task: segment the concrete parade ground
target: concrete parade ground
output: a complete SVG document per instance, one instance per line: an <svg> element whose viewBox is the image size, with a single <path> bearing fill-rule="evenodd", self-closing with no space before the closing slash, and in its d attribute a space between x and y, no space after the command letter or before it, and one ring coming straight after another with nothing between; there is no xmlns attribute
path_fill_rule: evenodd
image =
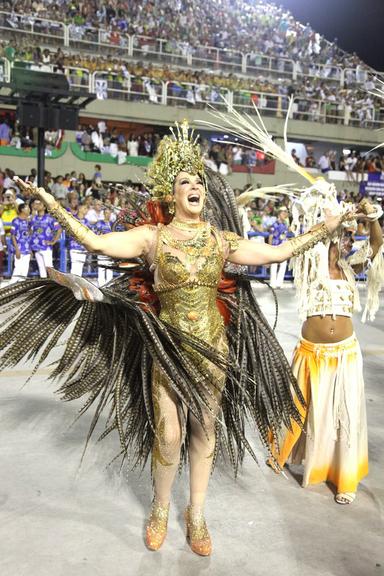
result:
<svg viewBox="0 0 384 576"><path fill-rule="evenodd" d="M81 403L62 403L54 393L57 384L47 381L48 364L24 387L33 364L21 365L0 375L0 576L217 576L384 576L383 506L384 502L384 310L383 304L375 322L364 326L356 315L355 327L363 352L368 416L370 473L360 485L355 503L348 506L336 505L330 485L320 484L303 490L300 485L300 467L291 467L284 476L275 474L264 464L265 454L253 433L260 466L247 457L238 479L234 480L230 470L221 462L212 476L207 499L206 516L214 547L212 557L204 558L194 555L186 542L183 521L183 510L188 500L188 479L185 471L176 481L171 506L168 536L160 552L148 552L143 541L144 528L151 501L151 483L149 465L143 472L120 470L119 460L108 465L119 449L118 438L114 435L100 443L92 441L80 466L80 462L91 413L73 423ZM289 358L300 331L293 288L288 284L279 293L279 319L276 333ZM267 287L256 285L255 290L262 308L271 322L274 314L273 299ZM57 348L50 358L50 362L60 355L62 348ZM361 294L364 302L365 292L363 287Z"/></svg>

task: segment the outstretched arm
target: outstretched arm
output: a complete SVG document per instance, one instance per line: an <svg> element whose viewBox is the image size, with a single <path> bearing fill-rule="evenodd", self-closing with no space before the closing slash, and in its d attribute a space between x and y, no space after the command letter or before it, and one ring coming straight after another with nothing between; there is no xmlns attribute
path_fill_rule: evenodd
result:
<svg viewBox="0 0 384 576"><path fill-rule="evenodd" d="M80 222L60 205L54 197L42 188L38 188L15 177L15 181L22 189L30 191L32 195L36 196L43 201L48 210L66 232L73 237L89 251L115 258L134 258L148 253L153 240L153 230L147 226L142 226L132 230L124 232L114 232L99 236Z"/></svg>
<svg viewBox="0 0 384 576"><path fill-rule="evenodd" d="M249 240L240 240L238 248L228 256L228 260L236 264L245 265L263 265L282 262L293 256L297 255L312 247L319 242L326 240L336 229L339 225L343 217L327 215L326 220L322 223L315 226L306 233L291 239L277 246L272 246L268 244L261 244L255 243Z"/></svg>

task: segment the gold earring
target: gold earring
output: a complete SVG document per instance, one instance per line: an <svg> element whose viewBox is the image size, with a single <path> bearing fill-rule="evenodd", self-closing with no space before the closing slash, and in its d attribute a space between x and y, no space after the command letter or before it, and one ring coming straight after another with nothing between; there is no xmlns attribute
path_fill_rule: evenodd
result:
<svg viewBox="0 0 384 576"><path fill-rule="evenodd" d="M175 206L174 202L171 202L170 204L169 202L169 206L168 210L169 214L173 215L175 211Z"/></svg>

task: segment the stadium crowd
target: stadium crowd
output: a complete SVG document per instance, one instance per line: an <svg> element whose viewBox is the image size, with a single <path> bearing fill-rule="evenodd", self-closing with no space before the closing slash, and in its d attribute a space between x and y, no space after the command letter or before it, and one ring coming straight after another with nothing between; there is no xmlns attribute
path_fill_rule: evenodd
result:
<svg viewBox="0 0 384 576"><path fill-rule="evenodd" d="M337 47L337 40L329 42L307 24L303 26L300 22L296 21L290 11L274 4L259 0L144 0L140 2L112 0L105 1L85 0L80 2L69 0L4 0L2 9L13 13L13 26L17 27L19 18L31 16L48 20L61 21L71 25L70 33L82 37L90 33L91 29L101 29L112 36L111 40L115 45L124 44L127 34L166 39L170 44L169 48L178 47L182 50L192 50L199 46L209 46L225 49L238 50L253 54L256 60L258 54L284 57L299 61L305 66L314 62L331 66L340 65L349 68L367 68L355 54L349 55Z"/></svg>
<svg viewBox="0 0 384 576"><path fill-rule="evenodd" d="M30 150L36 147L37 143L37 128L22 126L16 119L14 113L3 112L5 113L0 113L0 146L8 146L17 149ZM44 140L46 157L52 155L53 150L60 148L63 138L63 131L59 130L46 130Z"/></svg>
<svg viewBox="0 0 384 576"><path fill-rule="evenodd" d="M65 53L60 47L53 53L47 48L31 47L26 39L14 43L13 60L39 69L65 72L72 86L78 88L88 88L91 73L98 72L97 79L106 79L107 85L99 97L104 98L110 97L161 103L162 83L167 83L167 104L202 107L212 104L222 104L222 96L227 96L229 91L233 93L233 104L239 108L250 107L254 103L267 114L282 117L287 109L289 97L294 96L293 118L311 121L358 125L362 127L372 127L377 120L384 121L384 116L380 111L383 102L369 93L375 86L373 79L367 78L359 88L347 79L343 88L339 82L318 76L291 78L275 78L267 73L253 77L215 71L200 70L172 67L166 64L159 66L148 63L128 61L113 57ZM0 57L9 53L10 45L3 41L0 45Z"/></svg>
<svg viewBox="0 0 384 576"><path fill-rule="evenodd" d="M379 151L373 153L363 154L355 150L345 149L339 153L335 150L331 149L315 155L313 145L307 144L304 158L299 158L294 148L291 153L296 163L310 169L317 169L322 175L326 175L329 171L337 171L346 172L346 181L357 182L363 180L365 174L376 173L379 180L384 170L384 153ZM264 153L255 151L237 144L227 144L215 141L209 142L205 140L203 145L212 168L218 170L224 175L230 173L236 166L243 165L250 167L265 164L269 159Z"/></svg>
<svg viewBox="0 0 384 576"><path fill-rule="evenodd" d="M337 47L337 41L329 42L308 25L304 26L295 20L290 12L271 3L241 0L229 1L178 0L133 2L98 2L91 0L80 2L41 0L5 0L3 9L12 11L12 17L3 16L3 24L14 30L20 28L23 21L33 17L65 22L70 28L70 35L94 42L93 30L103 30L103 57L98 52L97 42L81 46L92 53L64 51L61 46L53 53L46 47L32 46L28 35L15 37L17 41L3 41L0 53L12 62L17 58L43 68L65 71L74 86L88 86L90 74L96 71L108 81L108 89L115 98L142 99L160 103L161 83L168 82L168 104L199 106L219 103L228 90L234 93L234 106L248 107L254 102L268 114L281 115L286 110L289 96L295 96L293 116L299 119L372 127L377 120L384 121L384 116L380 112L380 101L366 93L374 87L369 68L354 54L348 54ZM163 53L194 51L205 45L229 51L235 49L248 53L251 67L247 76L224 72L219 65L214 71L172 67L165 65L155 66L147 62L135 62L108 52L106 45L117 46L123 43L128 34L135 34L141 57L151 59L148 38L162 38L167 40ZM296 76L275 75L262 64L262 55L276 58L276 70L284 69L282 58L288 58L296 63ZM345 69L344 84L340 85L338 66ZM54 26L54 22L39 20L39 27Z"/></svg>

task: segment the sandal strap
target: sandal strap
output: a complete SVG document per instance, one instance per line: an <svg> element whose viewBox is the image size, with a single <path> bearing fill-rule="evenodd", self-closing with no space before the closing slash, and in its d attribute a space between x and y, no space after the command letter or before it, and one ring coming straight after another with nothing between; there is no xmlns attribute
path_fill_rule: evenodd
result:
<svg viewBox="0 0 384 576"><path fill-rule="evenodd" d="M350 492L341 492L336 494L335 499L337 503L342 504L348 504L352 503L355 499L356 495L356 493Z"/></svg>

